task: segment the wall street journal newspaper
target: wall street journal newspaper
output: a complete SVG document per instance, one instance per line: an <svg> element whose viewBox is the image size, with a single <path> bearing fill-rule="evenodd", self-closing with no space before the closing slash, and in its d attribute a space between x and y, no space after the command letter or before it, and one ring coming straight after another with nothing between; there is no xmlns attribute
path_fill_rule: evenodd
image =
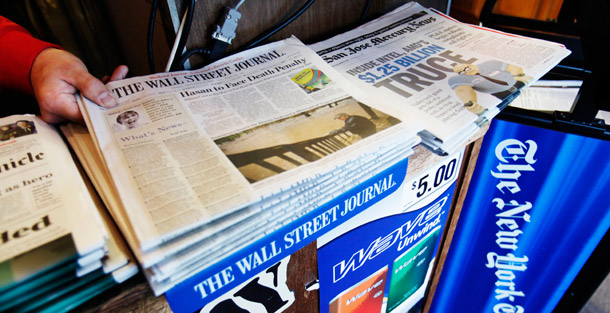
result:
<svg viewBox="0 0 610 313"><path fill-rule="evenodd" d="M464 142L483 124L493 117L518 94L519 89L538 79L571 52L564 47L555 43L518 36L459 22L433 10L424 8L414 1L400 7L394 11L353 30L310 46L327 62L346 76L350 81L368 92L384 98L394 107L409 112L424 124L425 129L420 135L425 145L441 154L450 153L463 146Z"/></svg>
<svg viewBox="0 0 610 313"><path fill-rule="evenodd" d="M113 82L107 84L119 101L119 106L110 109L102 108L83 98L79 98L86 121L114 183L139 249L143 252L152 251L162 243L179 239L182 234L227 215L242 211L250 204L269 199L283 191L315 186L316 179L364 155L374 153L377 147L409 143L411 147L419 142L417 134L422 128L407 115L390 107L381 109L377 100L357 90L310 49L293 37L226 58L199 70L157 74ZM336 176L327 183L339 183Z"/></svg>

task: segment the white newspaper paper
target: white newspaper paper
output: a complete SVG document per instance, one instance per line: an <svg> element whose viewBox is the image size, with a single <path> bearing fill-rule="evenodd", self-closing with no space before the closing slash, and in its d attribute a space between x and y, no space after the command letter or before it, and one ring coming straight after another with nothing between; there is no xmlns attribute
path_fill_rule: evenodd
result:
<svg viewBox="0 0 610 313"><path fill-rule="evenodd" d="M249 214L242 216L238 219L231 216L225 216L185 234L164 243L155 249L145 252L137 249L133 250L142 265L156 295L161 294L179 282L209 265L217 262L227 255L266 235L309 212L318 205L329 200L361 182L373 176L397 160L401 160L412 154L411 148L419 141L405 142L399 134L385 137L384 143L378 143L374 152L365 154L347 164L316 178L316 184L309 183L299 187L286 190L272 197L256 203L239 212L245 211ZM100 159L96 153L93 143L90 136L84 128L71 124L62 129L86 170L93 179L94 184L121 228L126 239L132 247L136 247L137 243L131 232L121 209L117 210L120 204L116 200L112 186L104 182L104 168L99 165Z"/></svg>
<svg viewBox="0 0 610 313"><path fill-rule="evenodd" d="M71 236L77 257L95 254L104 247L108 234L104 228L96 208L65 144L55 129L33 115L20 115L0 118L0 262L6 261L67 235Z"/></svg>
<svg viewBox="0 0 610 313"><path fill-rule="evenodd" d="M83 111L95 141L100 149L124 208L126 217L140 248L145 252L207 223L319 176L362 154L367 146L399 132L405 140L415 137L421 127L399 111L386 108L379 110L380 104L352 87L345 79L295 37L232 56L200 70L159 74L113 82L108 85L121 103L113 109L102 108L81 97Z"/></svg>
<svg viewBox="0 0 610 313"><path fill-rule="evenodd" d="M207 267L222 260L222 258L245 247L256 240L268 235L279 228L301 217L312 209L337 197L360 183L386 169L391 164L404 159L412 154L412 150L396 149L389 153L383 154L373 161L361 166L365 171L355 169L343 171L340 176L350 183L348 184L330 184L319 191L320 196L313 196L302 203L292 200L278 206L279 210L269 211L269 215L260 220L256 220L252 225L237 225L224 231L217 237L213 236L201 245L197 244L164 261L157 264L149 269L145 270L155 294L161 294L185 279ZM225 242L231 242L231 245L226 245ZM209 240L214 241L211 245Z"/></svg>
<svg viewBox="0 0 610 313"><path fill-rule="evenodd" d="M400 7L394 11L353 30L310 46L327 62L342 73L354 84L378 97L383 97L389 106L402 110L415 117L424 124L425 131L420 134L425 145L440 153L450 153L458 149L487 121L495 116L513 97L518 89L539 78L570 53L565 47L554 43L504 33L489 29L461 23L449 17L411 2Z"/></svg>
<svg viewBox="0 0 610 313"><path fill-rule="evenodd" d="M579 90L583 81L557 81L539 80L523 90L520 95L509 106L530 110L555 112L553 111L566 112L571 112Z"/></svg>

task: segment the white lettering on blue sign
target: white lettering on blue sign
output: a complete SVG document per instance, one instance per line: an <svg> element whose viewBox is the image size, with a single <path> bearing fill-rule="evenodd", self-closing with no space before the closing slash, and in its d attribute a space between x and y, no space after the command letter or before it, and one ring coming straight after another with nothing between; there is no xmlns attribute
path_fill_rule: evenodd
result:
<svg viewBox="0 0 610 313"><path fill-rule="evenodd" d="M491 200L500 212L495 215L497 219L495 223L499 228L496 234L495 245L506 252L498 253L493 251L488 253L486 267L495 270L496 279L494 292L496 298L499 302L494 307L494 313L524 313L523 306L512 304L526 295L516 286L515 281L517 274L525 271L529 260L527 256L517 256L512 253L518 248L519 237L523 234L522 225L530 222L530 215L528 211L534 206L529 202L520 203L515 200L506 200L498 197ZM496 187L503 195L507 192L512 195L522 191L517 180L522 176L522 172L535 172L533 165L537 161L534 157L537 150L537 143L529 139L524 143L515 139L508 139L501 142L496 146L495 154L498 161L497 172L491 171L491 175L499 180Z"/></svg>

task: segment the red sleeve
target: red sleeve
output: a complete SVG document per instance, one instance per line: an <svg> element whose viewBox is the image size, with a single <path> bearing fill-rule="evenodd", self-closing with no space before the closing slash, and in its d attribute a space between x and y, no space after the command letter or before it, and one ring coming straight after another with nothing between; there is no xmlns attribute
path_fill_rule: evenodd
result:
<svg viewBox="0 0 610 313"><path fill-rule="evenodd" d="M1 16L0 17L0 89L13 89L29 93L33 93L32 87L30 81L30 73L33 62L37 55L43 50L50 47L60 48L56 45L52 44L36 39L24 28Z"/></svg>

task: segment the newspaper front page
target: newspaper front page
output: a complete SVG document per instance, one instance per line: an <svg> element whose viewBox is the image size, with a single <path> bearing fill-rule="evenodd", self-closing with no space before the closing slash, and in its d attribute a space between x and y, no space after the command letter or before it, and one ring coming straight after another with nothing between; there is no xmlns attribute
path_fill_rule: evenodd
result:
<svg viewBox="0 0 610 313"><path fill-rule="evenodd" d="M76 258L93 254L102 249L108 236L104 228L95 206L65 144L55 129L33 115L17 115L0 119L0 210L0 263L19 257L34 249L70 236L67 250L74 251Z"/></svg>
<svg viewBox="0 0 610 313"><path fill-rule="evenodd" d="M402 113L387 107L380 111L377 101L350 87L346 80L311 50L294 37L223 59L200 70L159 74L113 82L108 85L119 101L119 105L111 109L102 108L81 97L82 108L90 129L113 179L140 248L147 251L172 238L262 199L292 188L309 179L313 179L362 154L368 144L399 133L405 138L415 138L421 126Z"/></svg>
<svg viewBox="0 0 610 313"><path fill-rule="evenodd" d="M342 73L353 83L369 92L385 98L391 106L408 112L423 122L425 129L420 135L424 144L441 153L450 153L460 148L463 144L480 126L493 117L517 94L519 89L538 79L571 52L561 45L545 41L508 34L485 28L461 23L449 17L411 2L379 18L353 30L310 46L315 51L327 62Z"/></svg>

